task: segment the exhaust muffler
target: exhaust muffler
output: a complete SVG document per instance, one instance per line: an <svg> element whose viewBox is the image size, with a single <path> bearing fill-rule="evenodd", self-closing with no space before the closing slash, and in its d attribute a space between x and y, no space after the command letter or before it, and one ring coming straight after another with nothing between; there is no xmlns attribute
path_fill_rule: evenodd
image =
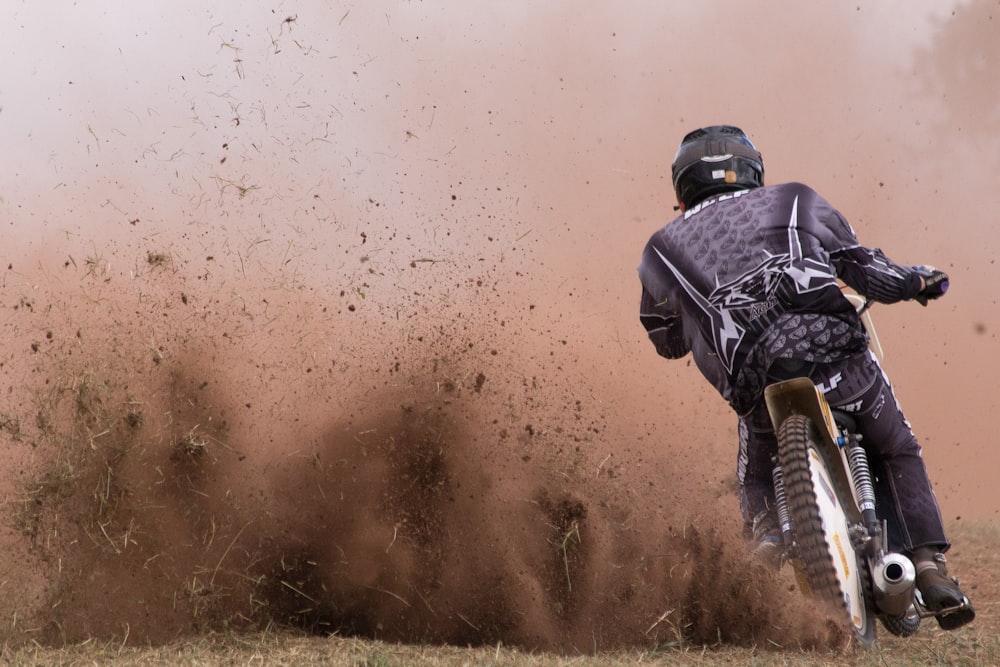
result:
<svg viewBox="0 0 1000 667"><path fill-rule="evenodd" d="M890 553L873 565L872 570L873 586L876 603L880 611L890 616L903 616L913 603L916 576L915 567L908 557L895 553Z"/></svg>

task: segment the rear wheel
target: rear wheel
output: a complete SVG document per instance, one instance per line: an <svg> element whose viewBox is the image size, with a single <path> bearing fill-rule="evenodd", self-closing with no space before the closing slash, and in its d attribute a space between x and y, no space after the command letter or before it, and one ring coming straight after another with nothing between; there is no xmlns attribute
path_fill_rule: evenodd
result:
<svg viewBox="0 0 1000 667"><path fill-rule="evenodd" d="M845 504L854 502L850 490L837 483L822 455L816 431L811 421L803 415L793 415L783 422L777 434L779 454L793 534L797 547L797 554L810 595L830 603L843 614L848 626L863 645L870 645L875 639L874 613L869 604L867 573L852 544Z"/></svg>

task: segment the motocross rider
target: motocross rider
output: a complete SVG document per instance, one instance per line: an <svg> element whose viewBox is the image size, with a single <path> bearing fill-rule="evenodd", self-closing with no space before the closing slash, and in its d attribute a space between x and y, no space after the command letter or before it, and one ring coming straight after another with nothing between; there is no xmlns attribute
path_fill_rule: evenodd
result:
<svg viewBox="0 0 1000 667"><path fill-rule="evenodd" d="M640 319L659 355L675 360L692 351L695 364L738 414L739 449L737 471L745 534L756 554L769 561L781 555L771 470L778 443L762 395L766 384L794 377L809 377L821 388L831 406L855 416L876 478L877 502L888 511L889 547L906 554L915 562L917 588L929 610L957 609L937 619L948 630L972 621L975 613L956 581L947 575L944 553L950 546L918 443L896 401L887 377L869 348L867 334L854 307L843 295L838 279L869 299L885 304L914 299L924 305L946 293L949 276L934 268L897 265L877 249L863 247L846 219L812 188L797 182L765 186L762 156L740 128L722 125L697 129L684 136L672 165L672 180L681 215L651 236L638 269L642 287Z"/></svg>

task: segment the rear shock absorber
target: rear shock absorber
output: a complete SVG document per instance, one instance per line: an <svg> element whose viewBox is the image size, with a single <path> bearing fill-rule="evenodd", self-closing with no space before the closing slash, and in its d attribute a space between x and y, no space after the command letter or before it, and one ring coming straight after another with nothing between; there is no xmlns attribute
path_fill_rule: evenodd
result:
<svg viewBox="0 0 1000 667"><path fill-rule="evenodd" d="M875 492L870 468L865 450L856 441L846 448L846 453L852 478L856 489L864 523L870 534L874 535L878 528L878 521L875 508Z"/></svg>
<svg viewBox="0 0 1000 667"><path fill-rule="evenodd" d="M775 493L775 505L783 541L786 551L790 550L793 546L793 539L786 493L783 481L783 474L780 465L775 465L772 471L772 476Z"/></svg>

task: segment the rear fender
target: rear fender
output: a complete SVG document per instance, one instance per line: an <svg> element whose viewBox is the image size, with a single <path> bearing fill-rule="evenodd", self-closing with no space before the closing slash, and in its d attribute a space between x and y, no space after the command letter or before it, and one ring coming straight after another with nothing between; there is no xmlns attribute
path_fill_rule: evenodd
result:
<svg viewBox="0 0 1000 667"><path fill-rule="evenodd" d="M831 474L837 477L837 481L842 488L850 489L855 501L844 507L851 522L862 520L853 483L849 473L849 465L842 449L841 436L828 403L822 393L809 378L801 377L787 380L770 385L765 388L764 396L771 420L776 432L787 418L794 414L804 415L814 424L818 432L823 455Z"/></svg>

